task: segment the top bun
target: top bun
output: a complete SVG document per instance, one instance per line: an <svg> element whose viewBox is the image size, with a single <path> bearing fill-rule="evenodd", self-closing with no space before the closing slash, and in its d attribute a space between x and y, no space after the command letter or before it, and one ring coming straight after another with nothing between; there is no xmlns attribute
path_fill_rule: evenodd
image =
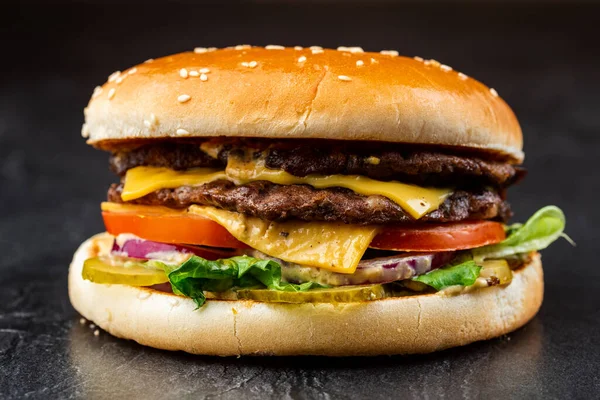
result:
<svg viewBox="0 0 600 400"><path fill-rule="evenodd" d="M99 147L109 147L116 141L136 139L227 136L232 137L357 140L450 146L482 150L515 162L523 161L521 128L513 112L494 90L469 77L433 60L399 57L396 52L367 53L358 48L323 49L319 47L299 48L237 46L220 50L199 48L193 51L148 61L123 72L114 73L103 86L96 89L85 112L86 120L82 132L90 144Z"/></svg>

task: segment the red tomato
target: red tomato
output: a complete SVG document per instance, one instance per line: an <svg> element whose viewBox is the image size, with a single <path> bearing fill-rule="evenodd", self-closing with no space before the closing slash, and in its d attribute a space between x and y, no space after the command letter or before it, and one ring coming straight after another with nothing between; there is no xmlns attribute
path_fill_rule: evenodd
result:
<svg viewBox="0 0 600 400"><path fill-rule="evenodd" d="M387 227L374 238L370 247L381 249L403 251L447 251L468 249L500 242L506 238L502 223L487 221L470 221L468 222L428 225L403 226Z"/></svg>
<svg viewBox="0 0 600 400"><path fill-rule="evenodd" d="M188 213L150 212L141 211L121 212L103 211L102 213L107 232L112 234L131 233L144 239L166 243L190 244L229 248L247 248L248 246L234 238L227 230L214 221ZM473 248L502 241L505 237L502 223L487 221L473 221L469 222L429 225L421 224L412 226L408 225L383 228L372 242L370 247L380 249L402 251L449 251Z"/></svg>
<svg viewBox="0 0 600 400"><path fill-rule="evenodd" d="M135 212L111 212L103 211L102 214L107 232L113 235L124 233L131 233L144 239L158 242L169 243L190 244L229 248L247 248L248 246L237 240L224 228L212 220L188 214L146 214Z"/></svg>

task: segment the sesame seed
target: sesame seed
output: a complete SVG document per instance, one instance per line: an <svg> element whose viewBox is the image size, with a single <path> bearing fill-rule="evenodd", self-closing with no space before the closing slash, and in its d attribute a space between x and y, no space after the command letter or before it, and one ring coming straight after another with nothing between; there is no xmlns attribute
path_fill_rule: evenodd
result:
<svg viewBox="0 0 600 400"><path fill-rule="evenodd" d="M398 51L394 50L384 50L380 51L380 54L392 56L397 56L399 55Z"/></svg>
<svg viewBox="0 0 600 400"><path fill-rule="evenodd" d="M441 64L440 67L442 70L447 72L452 71L452 67L449 66L444 64Z"/></svg>
<svg viewBox="0 0 600 400"><path fill-rule="evenodd" d="M336 48L338 49L336 50L341 51L350 51L350 48L345 46L340 46Z"/></svg>
<svg viewBox="0 0 600 400"><path fill-rule="evenodd" d="M179 73L180 77L185 79L188 78L188 73L187 69L183 68L181 69L180 69Z"/></svg>
<svg viewBox="0 0 600 400"><path fill-rule="evenodd" d="M118 78L121 73L120 71L114 71L108 78L108 82L112 82Z"/></svg>
<svg viewBox="0 0 600 400"><path fill-rule="evenodd" d="M113 98L115 96L115 92L116 92L115 88L111 88L108 93L108 98L109 100Z"/></svg>
<svg viewBox="0 0 600 400"><path fill-rule="evenodd" d="M364 65L364 62L361 60L357 60L356 63L357 66L359 67Z"/></svg>
<svg viewBox="0 0 600 400"><path fill-rule="evenodd" d="M195 48L194 49L194 53L201 54L201 53L205 53L209 50L207 48L201 47L197 47Z"/></svg>
<svg viewBox="0 0 600 400"><path fill-rule="evenodd" d="M102 87L98 86L97 85L94 89L92 96L92 98L95 98L101 94L103 90Z"/></svg>
<svg viewBox="0 0 600 400"><path fill-rule="evenodd" d="M150 121L153 125L157 124L158 121L154 113L151 113L150 116Z"/></svg>
<svg viewBox="0 0 600 400"><path fill-rule="evenodd" d="M421 62L425 61L424 60L422 57L416 56L412 58L414 58L414 60Z"/></svg>
<svg viewBox="0 0 600 400"><path fill-rule="evenodd" d="M247 44L243 44L241 45L237 45L233 48L236 50L242 50L251 48L251 46Z"/></svg>
<svg viewBox="0 0 600 400"><path fill-rule="evenodd" d="M208 68L201 68L199 71L200 73L205 74L210 72L210 69Z"/></svg>
<svg viewBox="0 0 600 400"><path fill-rule="evenodd" d="M186 135L190 133L187 130L180 128L178 129L177 129L176 133L179 135Z"/></svg>
<svg viewBox="0 0 600 400"><path fill-rule="evenodd" d="M241 62L241 65L244 67L249 67L249 63L247 62Z"/></svg>
<svg viewBox="0 0 600 400"><path fill-rule="evenodd" d="M372 64L374 63L378 63L378 62L375 58L371 58L370 60Z"/></svg>
<svg viewBox="0 0 600 400"><path fill-rule="evenodd" d="M86 319L84 318L80 318L79 322L82 326L83 325L86 323Z"/></svg>
<svg viewBox="0 0 600 400"><path fill-rule="evenodd" d="M121 84L121 83L124 79L126 76L126 75L124 76L122 75L118 77L115 80L116 84Z"/></svg>
<svg viewBox="0 0 600 400"><path fill-rule="evenodd" d="M498 97L499 96L497 91L493 88L490 88L490 92L494 97Z"/></svg>
<svg viewBox="0 0 600 400"><path fill-rule="evenodd" d="M146 63L151 63L155 60L153 58L149 58L151 59L147 59L146 61L143 62Z"/></svg>
<svg viewBox="0 0 600 400"><path fill-rule="evenodd" d="M437 61L433 59L432 59L425 61L425 64L428 65L433 65L435 67L440 67L441 64Z"/></svg>
<svg viewBox="0 0 600 400"><path fill-rule="evenodd" d="M322 49L315 48L311 48L311 53L314 54L320 54L324 53L324 50Z"/></svg>
<svg viewBox="0 0 600 400"><path fill-rule="evenodd" d="M200 75L198 71L190 71L189 74L189 76L194 77L198 77Z"/></svg>
<svg viewBox="0 0 600 400"><path fill-rule="evenodd" d="M348 51L349 51L354 54L357 53L364 53L364 50L360 47L350 47Z"/></svg>
<svg viewBox="0 0 600 400"><path fill-rule="evenodd" d="M183 95L179 95L177 99L180 103L184 103L190 100L191 98L192 97L186 94L181 94Z"/></svg>
<svg viewBox="0 0 600 400"><path fill-rule="evenodd" d="M129 74L127 75L132 75L136 73L137 72L137 68L133 67L135 68L130 69L127 73Z"/></svg>
<svg viewBox="0 0 600 400"><path fill-rule="evenodd" d="M206 51L211 52L215 51L218 49L215 47L210 47L206 49L208 50Z"/></svg>
<svg viewBox="0 0 600 400"><path fill-rule="evenodd" d="M93 336L99 336L99 332L100 333L98 329L96 329L93 334L95 335Z"/></svg>
<svg viewBox="0 0 600 400"><path fill-rule="evenodd" d="M312 50L322 50L324 49L320 46L310 46L309 49Z"/></svg>
<svg viewBox="0 0 600 400"><path fill-rule="evenodd" d="M458 76L461 80L465 80L469 77L468 76L461 72L458 72Z"/></svg>
<svg viewBox="0 0 600 400"><path fill-rule="evenodd" d="M89 137L89 128L87 124L85 122L82 126L81 133L82 137L87 138Z"/></svg>
<svg viewBox="0 0 600 400"><path fill-rule="evenodd" d="M298 62L300 62L301 63L306 61L307 60L306 56L302 56L298 58Z"/></svg>
<svg viewBox="0 0 600 400"><path fill-rule="evenodd" d="M150 121L146 120L144 120L143 123L147 128L150 128L152 125Z"/></svg>
<svg viewBox="0 0 600 400"><path fill-rule="evenodd" d="M339 75L338 78L339 80L346 81L350 81L353 80L349 77L344 75Z"/></svg>
<svg viewBox="0 0 600 400"><path fill-rule="evenodd" d="M97 326L95 324L91 323L89 326L90 329L93 329Z"/></svg>
<svg viewBox="0 0 600 400"><path fill-rule="evenodd" d="M257 61L250 61L248 64L248 65L250 68L254 68L258 65Z"/></svg>
<svg viewBox="0 0 600 400"><path fill-rule="evenodd" d="M295 46L294 49L295 50L299 51L304 49L302 48L304 47L299 46Z"/></svg>
<svg viewBox="0 0 600 400"><path fill-rule="evenodd" d="M265 49L270 50L284 50L285 48L284 46L276 45L269 45L265 46Z"/></svg>
<svg viewBox="0 0 600 400"><path fill-rule="evenodd" d="M208 80L208 76L205 74L201 74L200 76L200 80L202 81L206 81Z"/></svg>

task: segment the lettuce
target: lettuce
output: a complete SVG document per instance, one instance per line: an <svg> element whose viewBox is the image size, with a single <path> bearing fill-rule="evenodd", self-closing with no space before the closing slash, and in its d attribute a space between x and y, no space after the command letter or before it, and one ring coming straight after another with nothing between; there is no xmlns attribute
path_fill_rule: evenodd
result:
<svg viewBox="0 0 600 400"><path fill-rule="evenodd" d="M411 280L420 282L432 287L438 291L448 287L457 285L466 286L473 285L479 276L482 267L477 265L474 261L470 260L459 264L433 270L425 274L414 277Z"/></svg>
<svg viewBox="0 0 600 400"><path fill-rule="evenodd" d="M426 284L438 290L455 285L468 286L474 284L480 273L482 267L478 265L487 259L500 259L544 249L561 236L573 244L572 240L563 232L565 227L565 215L557 206L547 206L537 211L525 224L515 224L506 227L506 239L498 244L490 245L474 249L470 253L464 253L450 265L413 278L412 280Z"/></svg>
<svg viewBox="0 0 600 400"><path fill-rule="evenodd" d="M572 243L571 239L567 235L563 233L565 226L565 217L563 212L556 206L546 206L539 210L524 224L515 224L506 228L507 238L503 241L497 244L485 246L472 250L473 257L475 261L480 262L486 259L497 259L544 249L560 237L564 237L567 240Z"/></svg>
<svg viewBox="0 0 600 400"><path fill-rule="evenodd" d="M206 301L203 291L218 292L224 292L234 287L243 288L249 288L253 287L284 291L304 291L315 288L326 287L314 282L308 282L300 284L281 282L281 266L273 260L262 260L244 255L212 261L196 256L192 256L185 262L178 266L163 264L162 266L169 279L174 293L192 298L199 309Z"/></svg>

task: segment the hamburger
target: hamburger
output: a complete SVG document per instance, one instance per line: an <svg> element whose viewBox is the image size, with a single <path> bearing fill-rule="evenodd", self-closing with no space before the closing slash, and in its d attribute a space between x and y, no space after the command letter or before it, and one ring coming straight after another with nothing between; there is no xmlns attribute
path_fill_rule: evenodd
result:
<svg viewBox="0 0 600 400"><path fill-rule="evenodd" d="M82 134L93 147L110 152L110 168L117 176L100 208L107 231L85 241L75 253L69 272L69 295L75 310L110 334L156 348L211 355L325 355L338 356L425 353L496 337L521 327L537 314L543 299L543 274L539 251L563 235L565 217L554 205L542 208L523 224L507 224L512 212L506 198L507 188L524 178L521 128L511 109L494 90L438 61L403 57L392 51L373 53L355 47L330 49L273 46L255 47L243 45L223 49L203 48L146 62L110 76L104 85L96 88L86 109Z"/></svg>

